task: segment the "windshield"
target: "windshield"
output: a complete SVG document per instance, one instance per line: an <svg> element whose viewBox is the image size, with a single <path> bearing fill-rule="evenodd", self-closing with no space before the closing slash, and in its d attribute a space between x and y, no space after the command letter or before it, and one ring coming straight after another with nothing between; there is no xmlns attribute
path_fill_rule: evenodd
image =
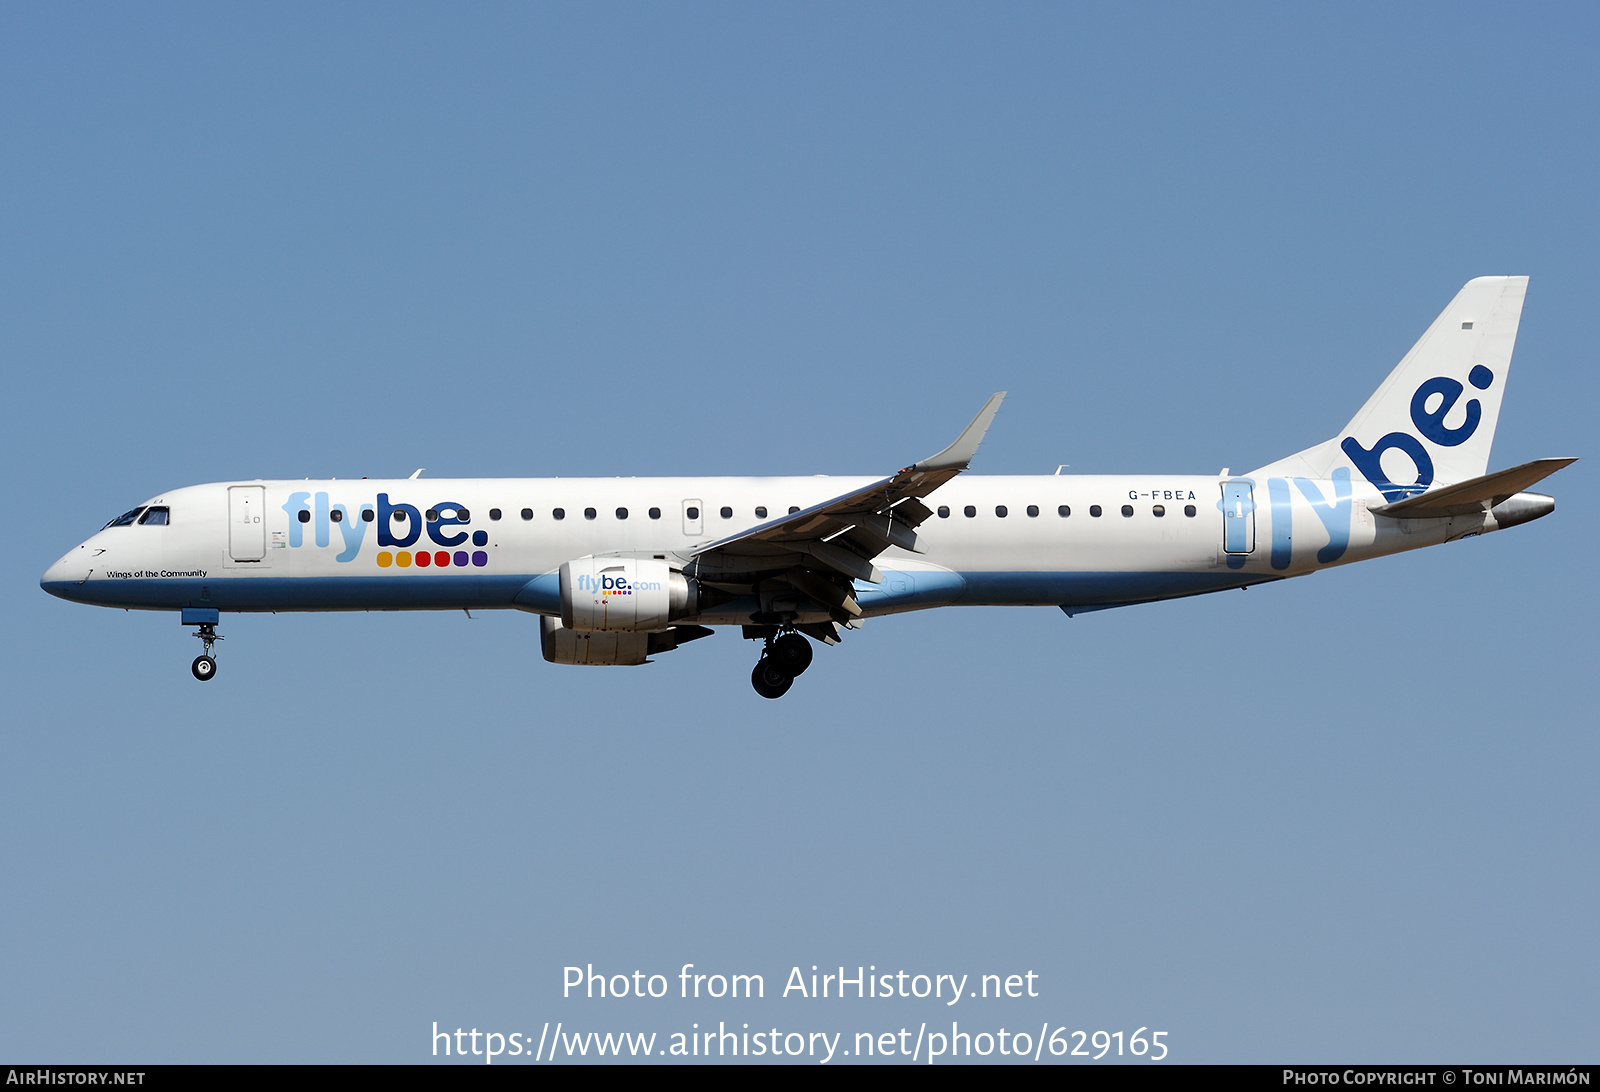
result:
<svg viewBox="0 0 1600 1092"><path fill-rule="evenodd" d="M134 521L144 509L143 506L131 510L119 516L108 523L106 527L126 526L132 524Z"/></svg>
<svg viewBox="0 0 1600 1092"><path fill-rule="evenodd" d="M139 524L143 526L166 526L169 522L169 508L164 506L151 506L139 520Z"/></svg>

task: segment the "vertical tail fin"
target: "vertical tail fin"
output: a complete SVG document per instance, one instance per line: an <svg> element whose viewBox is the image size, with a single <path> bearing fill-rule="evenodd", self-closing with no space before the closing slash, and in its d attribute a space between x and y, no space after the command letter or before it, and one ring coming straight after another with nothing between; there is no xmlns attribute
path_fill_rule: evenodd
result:
<svg viewBox="0 0 1600 1092"><path fill-rule="evenodd" d="M1485 474L1528 281L1526 276L1479 277L1467 283L1341 432L1332 439L1255 471L1254 475L1299 475L1326 480L1337 467L1347 467L1379 488L1390 502L1423 492L1435 483L1456 483Z"/></svg>

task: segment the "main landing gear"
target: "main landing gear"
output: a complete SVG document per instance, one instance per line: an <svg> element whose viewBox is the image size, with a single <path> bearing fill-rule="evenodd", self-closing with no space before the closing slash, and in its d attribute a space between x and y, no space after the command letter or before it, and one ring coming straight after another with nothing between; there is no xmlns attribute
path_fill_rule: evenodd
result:
<svg viewBox="0 0 1600 1092"><path fill-rule="evenodd" d="M788 691L796 677L804 672L812 663L813 651L807 638L797 632L789 631L775 637L769 637L761 657L752 672L752 686L763 698L776 699Z"/></svg>
<svg viewBox="0 0 1600 1092"><path fill-rule="evenodd" d="M199 631L194 635L204 642L204 653L193 661L190 671L198 681L208 681L216 676L217 666L213 653L215 643L225 639L215 633L215 624L207 622L199 624Z"/></svg>

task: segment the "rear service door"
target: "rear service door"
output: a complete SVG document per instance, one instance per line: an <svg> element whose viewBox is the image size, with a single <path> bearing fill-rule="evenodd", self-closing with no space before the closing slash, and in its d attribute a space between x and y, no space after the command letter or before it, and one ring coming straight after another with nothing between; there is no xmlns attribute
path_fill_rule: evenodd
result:
<svg viewBox="0 0 1600 1092"><path fill-rule="evenodd" d="M1253 493L1253 483L1247 479L1221 482L1224 523L1224 552L1233 555L1251 554L1255 544L1255 529Z"/></svg>
<svg viewBox="0 0 1600 1092"><path fill-rule="evenodd" d="M235 561L259 563L266 555L266 529L264 521L264 486L235 486L229 488L229 555Z"/></svg>

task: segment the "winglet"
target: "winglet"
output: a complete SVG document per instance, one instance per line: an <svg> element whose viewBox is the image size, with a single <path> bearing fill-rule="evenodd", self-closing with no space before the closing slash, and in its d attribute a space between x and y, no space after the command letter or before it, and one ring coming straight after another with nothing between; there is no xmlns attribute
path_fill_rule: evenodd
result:
<svg viewBox="0 0 1600 1092"><path fill-rule="evenodd" d="M909 471L961 470L966 468L975 454L1007 392L998 392L992 396L954 443L939 453L905 469Z"/></svg>

